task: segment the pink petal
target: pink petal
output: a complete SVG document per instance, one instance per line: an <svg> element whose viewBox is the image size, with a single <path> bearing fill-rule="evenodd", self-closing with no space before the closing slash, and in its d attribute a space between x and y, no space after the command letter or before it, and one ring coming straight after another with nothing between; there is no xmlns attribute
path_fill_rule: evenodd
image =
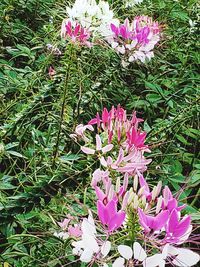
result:
<svg viewBox="0 0 200 267"><path fill-rule="evenodd" d="M103 201L98 200L97 203L97 208L98 216L102 224L104 224L104 225L108 223L109 219L109 216L108 211L105 206L102 202Z"/></svg>
<svg viewBox="0 0 200 267"><path fill-rule="evenodd" d="M103 201L104 200L106 196L101 189L97 186L96 185L95 190L98 200Z"/></svg>
<svg viewBox="0 0 200 267"><path fill-rule="evenodd" d="M86 154L91 154L91 155L95 154L95 150L87 147L81 146L81 150Z"/></svg>
<svg viewBox="0 0 200 267"><path fill-rule="evenodd" d="M176 209L174 209L171 214L169 220L168 227L168 231L171 233L173 233L176 228L178 224L178 211L177 213Z"/></svg>
<svg viewBox="0 0 200 267"><path fill-rule="evenodd" d="M168 220L169 216L169 211L167 210L165 211L163 211L157 215L154 219L154 223L152 228L155 230L159 230L164 226L165 226Z"/></svg>
<svg viewBox="0 0 200 267"><path fill-rule="evenodd" d="M179 237L186 233L190 225L191 221L191 220L190 216L186 216L188 217L183 218L179 224L176 228L175 232L174 230L174 235L175 237Z"/></svg>
<svg viewBox="0 0 200 267"><path fill-rule="evenodd" d="M147 221L146 215L144 213L139 207L138 210L139 221L141 225L145 230L146 232L150 232L150 229L147 224L148 224Z"/></svg>
<svg viewBox="0 0 200 267"><path fill-rule="evenodd" d="M99 135L96 135L96 150L98 151L102 149L102 144L101 139Z"/></svg>
<svg viewBox="0 0 200 267"><path fill-rule="evenodd" d="M125 215L126 215L124 211L120 211L114 215L111 219L108 224L108 228L110 232L115 230L119 228L119 226L120 228L125 219Z"/></svg>
<svg viewBox="0 0 200 267"><path fill-rule="evenodd" d="M106 145L106 146L102 148L102 152L105 153L110 151L111 149L112 151L113 145L114 144L108 144L110 145Z"/></svg>

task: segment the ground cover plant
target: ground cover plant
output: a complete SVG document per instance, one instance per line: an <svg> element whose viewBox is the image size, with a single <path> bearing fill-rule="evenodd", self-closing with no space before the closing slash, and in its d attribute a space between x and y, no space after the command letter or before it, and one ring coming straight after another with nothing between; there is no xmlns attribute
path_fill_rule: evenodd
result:
<svg viewBox="0 0 200 267"><path fill-rule="evenodd" d="M6 266L155 266L159 262L160 266L198 266L199 236L198 230L199 218L199 185L200 171L199 148L199 83L198 66L199 60L197 35L198 31L198 1L149 1L91 1L81 1L76 1L32 0L24 1L4 0L0 3L1 16L0 51L1 55L0 64L0 209L0 265Z"/></svg>

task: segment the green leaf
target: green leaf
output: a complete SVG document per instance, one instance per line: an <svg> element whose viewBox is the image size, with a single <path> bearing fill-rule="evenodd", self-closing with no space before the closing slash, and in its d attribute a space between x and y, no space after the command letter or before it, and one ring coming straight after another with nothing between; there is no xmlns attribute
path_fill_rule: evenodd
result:
<svg viewBox="0 0 200 267"><path fill-rule="evenodd" d="M27 158L24 156L20 153L15 151L9 150L8 149L7 153L17 157L23 158Z"/></svg>
<svg viewBox="0 0 200 267"><path fill-rule="evenodd" d="M66 162L73 161L77 160L81 158L81 156L76 154L68 154L64 155L59 158L62 162Z"/></svg>

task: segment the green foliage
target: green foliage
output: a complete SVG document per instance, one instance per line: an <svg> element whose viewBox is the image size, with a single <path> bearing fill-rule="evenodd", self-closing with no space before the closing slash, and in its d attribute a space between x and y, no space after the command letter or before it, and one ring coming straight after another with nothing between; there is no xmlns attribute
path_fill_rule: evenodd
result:
<svg viewBox="0 0 200 267"><path fill-rule="evenodd" d="M197 21L198 9L197 1L178 1L166 0L144 1L142 5L125 11L119 1L112 1L116 11L123 18L140 14L151 15L163 25L163 38L155 53L155 58L148 64L133 64L125 69L121 66L120 59L114 52L102 46L95 46L90 49L75 49L71 52L69 46L60 41L59 30L62 20L65 16L65 1L45 0L3 0L0 4L3 15L0 24L0 123L0 241L1 263L7 262L13 266L64 266L69 263L73 266L78 266L70 252L68 244L52 236L58 228L55 221L60 221L69 211L84 216L87 212L85 207L84 194L88 194L92 205L94 201L92 194L87 192L87 186L90 182L90 173L94 166L79 152L79 146L69 137L78 123L85 123L105 106L109 108L119 103L131 112L135 108L145 120L144 128L148 133L148 142L151 148L153 161L148 172L148 179L153 183L159 179L171 187L174 193L181 189L180 202L188 204L188 209L195 221L199 221L198 208L199 204L200 162L199 145L200 135L199 128L200 99L198 66L199 60L197 34L190 26L189 19ZM45 47L49 43L62 50L62 56L54 55ZM66 86L66 98L63 120L61 120L60 111ZM47 72L50 65L55 68L56 74L51 80ZM55 161L54 155L60 124L61 130ZM68 84L66 84L66 74L69 70Z"/></svg>

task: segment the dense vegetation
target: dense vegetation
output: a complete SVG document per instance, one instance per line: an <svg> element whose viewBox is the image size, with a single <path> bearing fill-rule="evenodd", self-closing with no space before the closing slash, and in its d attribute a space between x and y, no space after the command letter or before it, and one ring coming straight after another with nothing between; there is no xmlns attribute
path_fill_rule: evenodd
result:
<svg viewBox="0 0 200 267"><path fill-rule="evenodd" d="M134 63L126 68L122 68L119 56L113 51L102 44L91 48L70 48L60 37L60 27L65 14L65 0L60 0L2 0L0 4L1 17L0 30L0 162L0 263L4 266L57 266L72 266L73 256L68 253L68 244L52 235L58 227L56 222L64 218L66 213L82 216L87 214L86 203L87 188L90 182L90 171L92 167L70 136L78 123L86 123L99 111L104 107L120 104L130 112L137 110L139 116L144 119L144 130L148 133L146 142L150 145L152 162L148 169L147 177L152 185L160 179L171 188L173 192L179 192L180 203L187 203L186 211L191 213L194 222L198 224L200 217L198 212L199 200L200 166L199 150L200 130L200 97L198 68L199 60L196 22L198 18L198 1L147 0L140 5L127 10L121 7L121 1L111 1L116 12L122 18L145 14L151 16L162 24L163 37L155 52L155 56L148 64ZM61 55L56 55L46 47L49 43L63 51ZM60 112L67 80L68 84L63 117ZM57 73L53 76L49 76L49 67L53 67Z"/></svg>

